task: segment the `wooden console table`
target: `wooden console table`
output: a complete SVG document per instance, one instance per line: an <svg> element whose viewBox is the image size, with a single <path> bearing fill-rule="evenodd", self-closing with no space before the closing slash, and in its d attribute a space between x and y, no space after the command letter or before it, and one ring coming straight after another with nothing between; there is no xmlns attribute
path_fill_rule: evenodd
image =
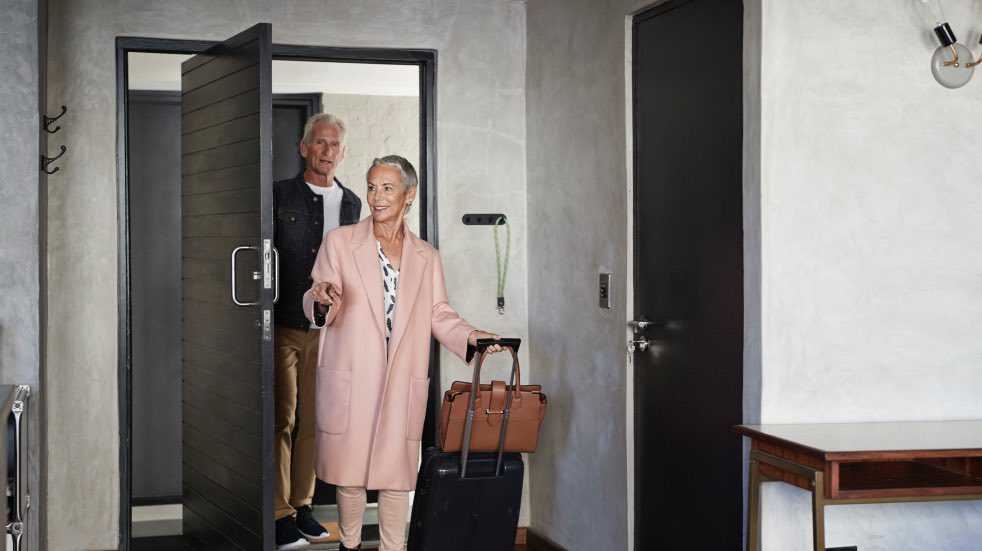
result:
<svg viewBox="0 0 982 551"><path fill-rule="evenodd" d="M814 551L824 551L824 506L840 504L965 500L982 500L982 421L933 421L920 422L738 425L733 430L751 439L749 470L747 550L760 551L760 484L765 481L781 481L812 492Z"/></svg>

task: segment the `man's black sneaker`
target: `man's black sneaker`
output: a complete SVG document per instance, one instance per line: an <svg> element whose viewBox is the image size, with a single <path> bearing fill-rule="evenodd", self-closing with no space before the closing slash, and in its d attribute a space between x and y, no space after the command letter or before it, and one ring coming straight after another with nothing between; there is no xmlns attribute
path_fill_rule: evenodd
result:
<svg viewBox="0 0 982 551"><path fill-rule="evenodd" d="M293 516L287 516L280 519L275 522L275 536L276 550L283 551L302 548L310 545L298 529L296 521Z"/></svg>
<svg viewBox="0 0 982 551"><path fill-rule="evenodd" d="M302 535L309 540L319 540L329 538L329 532L312 516L312 509L308 504L299 508L296 515L296 525Z"/></svg>

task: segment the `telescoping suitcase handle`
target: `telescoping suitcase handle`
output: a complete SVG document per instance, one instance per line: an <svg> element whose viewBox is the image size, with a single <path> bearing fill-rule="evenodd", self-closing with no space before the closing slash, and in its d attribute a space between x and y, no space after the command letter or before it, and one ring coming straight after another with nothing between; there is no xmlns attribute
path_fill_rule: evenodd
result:
<svg viewBox="0 0 982 551"><path fill-rule="evenodd" d="M509 386L512 390L506 393L506 397L500 431L496 465L493 475L498 476L503 459L504 443L511 407L512 397L518 390L515 386L519 371L519 364L517 354L522 339L516 338L503 338L498 340L492 339L478 339L476 344L477 352L473 374L471 390L466 414L464 436L461 451L460 477L465 478L474 418L474 412L477 395L480 391L480 375L483 362L489 347L496 344L508 349L512 356L512 368Z"/></svg>

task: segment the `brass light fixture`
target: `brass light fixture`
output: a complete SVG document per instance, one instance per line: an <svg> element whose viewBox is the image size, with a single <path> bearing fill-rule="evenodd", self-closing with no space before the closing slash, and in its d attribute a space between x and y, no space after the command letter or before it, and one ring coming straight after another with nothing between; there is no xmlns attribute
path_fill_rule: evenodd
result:
<svg viewBox="0 0 982 551"><path fill-rule="evenodd" d="M925 21L933 30L940 44L933 54L931 64L932 72L936 80L942 85L948 88L958 88L965 85L971 78L974 72L974 67L982 61L982 57L974 62L972 52L966 47L958 43L956 37L943 12L940 0L913 0L920 10Z"/></svg>

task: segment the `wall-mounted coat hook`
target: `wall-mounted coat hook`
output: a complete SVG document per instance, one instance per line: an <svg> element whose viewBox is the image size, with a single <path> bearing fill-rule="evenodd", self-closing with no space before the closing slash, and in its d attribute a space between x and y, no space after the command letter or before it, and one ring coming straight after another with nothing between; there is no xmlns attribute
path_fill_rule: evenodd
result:
<svg viewBox="0 0 982 551"><path fill-rule="evenodd" d="M47 168L51 163L58 159L65 154L66 150L66 146L60 146L60 152L56 156L49 158L44 155L41 155L41 170L47 174L52 174L58 171L60 167L55 167L54 169L49 171Z"/></svg>
<svg viewBox="0 0 982 551"><path fill-rule="evenodd" d="M461 221L466 225L495 225L500 218L503 224L508 218L503 214L493 213L491 214L464 214Z"/></svg>
<svg viewBox="0 0 982 551"><path fill-rule="evenodd" d="M61 129L60 125L51 130L50 125L59 119L64 116L67 111L67 106L61 106L61 112L57 116L53 117L49 117L45 115L43 118L43 127L45 131L52 134Z"/></svg>

